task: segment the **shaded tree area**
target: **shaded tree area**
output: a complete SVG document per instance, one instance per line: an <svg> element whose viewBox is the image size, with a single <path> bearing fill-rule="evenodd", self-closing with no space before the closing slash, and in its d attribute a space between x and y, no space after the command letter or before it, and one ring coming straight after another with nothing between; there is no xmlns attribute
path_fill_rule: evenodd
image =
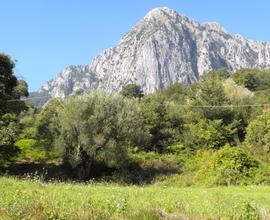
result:
<svg viewBox="0 0 270 220"><path fill-rule="evenodd" d="M27 110L27 106L25 102L19 100L21 99L19 98L28 96L28 87L26 82L22 80L18 80L14 73L15 64L10 57L4 54L0 54L0 164L3 164L18 153L18 149L16 148L14 144L18 137L18 116L22 111Z"/></svg>
<svg viewBox="0 0 270 220"><path fill-rule="evenodd" d="M142 90L140 86L136 84L129 84L125 86L124 86L121 92L119 93L125 97L132 98L132 97L135 98L142 98L144 95Z"/></svg>
<svg viewBox="0 0 270 220"><path fill-rule="evenodd" d="M270 117L266 105L270 101L267 95L270 85L270 76L267 70L241 70L232 75L223 69L207 73L197 82L191 85L183 85L175 83L153 94L143 95L141 88L137 85L127 85L120 94L113 95L99 92L94 92L83 94L74 94L65 100L53 99L40 109L29 106L28 110L14 115L18 123L5 125L5 129L12 129L13 125L19 126L19 133L13 134L21 140L17 144L23 152L24 158L29 157L33 162L35 158L51 161L56 159L66 165L76 178L82 180L87 180L97 176L111 175L118 180L140 183L145 182L149 183L159 176L176 174L181 176L180 182L186 181L185 184L195 184L199 182L206 184L201 177L207 168L211 170L207 184L238 184L259 183L270 180L267 176L270 169L268 155L268 121ZM233 170L234 163L240 168ZM13 91L9 94L21 94ZM227 175L227 171L236 174Z"/></svg>

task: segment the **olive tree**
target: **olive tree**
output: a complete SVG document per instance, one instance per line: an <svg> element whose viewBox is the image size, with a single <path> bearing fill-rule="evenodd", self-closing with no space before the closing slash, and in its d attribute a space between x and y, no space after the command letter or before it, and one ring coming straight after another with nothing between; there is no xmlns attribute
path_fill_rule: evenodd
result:
<svg viewBox="0 0 270 220"><path fill-rule="evenodd" d="M147 136L147 132L142 129L141 112L136 99L127 99L121 96L113 96L103 93L92 93L76 97L72 97L66 101L62 109L59 113L59 121L61 125L58 141L58 146L64 154L64 158L73 168L77 168L79 179L87 179L91 174L92 165L96 161L103 161L109 166L120 167L124 166L127 156L127 147L138 144L140 141L144 141Z"/></svg>

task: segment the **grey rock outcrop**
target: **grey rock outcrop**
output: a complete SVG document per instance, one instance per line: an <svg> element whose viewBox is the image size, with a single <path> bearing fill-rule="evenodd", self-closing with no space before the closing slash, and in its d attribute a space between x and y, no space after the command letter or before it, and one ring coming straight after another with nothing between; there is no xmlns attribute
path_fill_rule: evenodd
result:
<svg viewBox="0 0 270 220"><path fill-rule="evenodd" d="M76 91L84 92L90 90L103 90L114 93L120 91L124 85L131 83L135 83L140 85L145 93L151 93L161 89L177 81L186 84L192 83L198 80L199 77L206 72L223 67L232 72L242 68L266 68L270 67L270 43L249 40L239 35L231 35L220 25L214 22L201 24L168 8L157 8L151 11L130 30L122 39L117 46L106 50L94 59L89 65L81 66L71 66L67 68L52 80L46 83L38 90L37 94L46 94L52 97L66 97Z"/></svg>

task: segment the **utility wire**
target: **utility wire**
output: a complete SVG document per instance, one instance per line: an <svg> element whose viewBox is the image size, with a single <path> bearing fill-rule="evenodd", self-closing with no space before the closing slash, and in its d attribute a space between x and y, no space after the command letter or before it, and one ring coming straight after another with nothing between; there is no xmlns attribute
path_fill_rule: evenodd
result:
<svg viewBox="0 0 270 220"><path fill-rule="evenodd" d="M241 105L177 105L180 107L198 108L240 108L257 107L270 107L270 104L253 104L255 105L241 104L243 105L239 104ZM51 97L50 95L42 95L44 96L39 96L28 98L19 99L7 100L9 102L23 101L32 100L40 98Z"/></svg>
<svg viewBox="0 0 270 220"><path fill-rule="evenodd" d="M260 104L256 105L211 105L213 106L209 105L178 105L182 107L198 108L238 108L253 107L270 107L270 104Z"/></svg>

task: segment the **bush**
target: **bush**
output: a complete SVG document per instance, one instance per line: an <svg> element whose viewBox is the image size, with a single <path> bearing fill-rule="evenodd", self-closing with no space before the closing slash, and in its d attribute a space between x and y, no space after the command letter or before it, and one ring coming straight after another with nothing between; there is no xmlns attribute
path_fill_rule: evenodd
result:
<svg viewBox="0 0 270 220"><path fill-rule="evenodd" d="M238 70L232 77L237 84L245 86L247 88L252 91L256 91L268 89L270 84L269 70L249 69L241 69L243 70Z"/></svg>
<svg viewBox="0 0 270 220"><path fill-rule="evenodd" d="M142 128L143 121L141 116L141 112L136 99L128 99L121 96L114 96L104 93L91 93L76 97L70 97L64 104L62 108L59 112L59 119L61 127L59 131L58 143L58 148L63 151L65 161L71 165L77 172L79 179L89 179L93 171L93 164L96 162L102 162L111 168L124 168L127 163L127 150L128 146L136 146L147 138L146 132Z"/></svg>
<svg viewBox="0 0 270 220"><path fill-rule="evenodd" d="M248 148L256 155L263 159L267 160L269 163L270 157L269 159L270 145L270 110L269 110L262 111L264 112L252 121L250 123L248 127L247 126L247 131L245 143Z"/></svg>
<svg viewBox="0 0 270 220"><path fill-rule="evenodd" d="M2 166L11 161L18 155L19 151L19 150L14 144L16 140L17 136L17 131L16 116L13 114L7 114L3 115L0 115L0 166Z"/></svg>
<svg viewBox="0 0 270 220"><path fill-rule="evenodd" d="M234 144L234 139L236 131L234 124L227 125L227 126L223 124L222 120L214 120L201 119L185 125L186 129L182 139L183 145L188 149L195 151L200 149L207 150L217 150L224 146L226 143Z"/></svg>
<svg viewBox="0 0 270 220"><path fill-rule="evenodd" d="M198 181L207 185L235 185L250 184L255 182L255 178L256 174L259 170L261 164L255 159L247 152L243 148L237 147L232 147L226 146L213 154L213 156L208 159L208 162L204 163L198 171L195 177Z"/></svg>
<svg viewBox="0 0 270 220"><path fill-rule="evenodd" d="M47 159L51 159L56 157L57 156L55 151L48 152L42 144L42 141L38 142L34 139L23 139L18 141L15 143L15 147L16 145L20 151L20 153L17 158L17 160L27 160L33 162L38 162L43 161Z"/></svg>

